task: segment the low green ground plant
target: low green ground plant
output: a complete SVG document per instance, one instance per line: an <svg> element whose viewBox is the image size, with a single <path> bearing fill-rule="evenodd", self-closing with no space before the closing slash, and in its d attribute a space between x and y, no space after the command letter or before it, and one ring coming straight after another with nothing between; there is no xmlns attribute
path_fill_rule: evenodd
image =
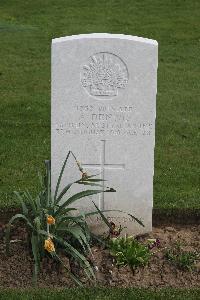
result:
<svg viewBox="0 0 200 300"><path fill-rule="evenodd" d="M190 271L194 270L196 262L200 259L200 253L199 253L196 251L183 251L181 248L181 246L178 242L173 248L169 249L167 249L165 255L166 259L170 262L175 266L181 270L186 271Z"/></svg>
<svg viewBox="0 0 200 300"><path fill-rule="evenodd" d="M111 255L115 258L116 262L116 265L120 267L128 265L133 273L135 272L135 269L141 266L145 266L148 263L151 256L152 255L149 248L145 245L142 244L133 237L131 236L126 236L126 235L121 237L111 238L108 243L108 246L110 250Z"/></svg>

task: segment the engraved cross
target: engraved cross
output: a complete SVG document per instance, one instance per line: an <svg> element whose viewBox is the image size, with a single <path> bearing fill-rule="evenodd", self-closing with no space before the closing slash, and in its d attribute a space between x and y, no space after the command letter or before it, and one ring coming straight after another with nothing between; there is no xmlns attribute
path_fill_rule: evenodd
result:
<svg viewBox="0 0 200 300"><path fill-rule="evenodd" d="M100 159L100 163L94 164L91 163L85 164L83 162L82 167L89 169L99 169L100 171L101 179L104 180L105 180L105 170L114 170L125 169L125 164L112 164L106 163L106 154L105 156L106 148L106 140L101 140L101 146ZM99 195L99 208L102 210L104 210L104 192ZM103 189L105 189L105 181L102 181Z"/></svg>

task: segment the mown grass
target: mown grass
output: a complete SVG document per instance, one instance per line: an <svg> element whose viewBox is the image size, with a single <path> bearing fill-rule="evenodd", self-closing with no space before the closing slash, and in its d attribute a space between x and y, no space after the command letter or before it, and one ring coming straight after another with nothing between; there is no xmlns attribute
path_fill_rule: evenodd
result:
<svg viewBox="0 0 200 300"><path fill-rule="evenodd" d="M68 35L95 32L121 33L141 36L156 39L159 43L159 58L155 162L154 195L154 206L160 208L176 208L181 207L200 208L199 196L200 192L199 184L200 150L199 152L200 135L199 131L200 107L199 97L200 83L199 79L200 69L199 57L200 1L196 0L185 1L181 0L132 0L126 1L100 0L25 0L0 0L0 96L1 100L0 113L0 129L1 141L0 145L1 161L0 177L1 181L0 207L8 207L18 205L12 194L12 190L28 188L34 192L37 180L37 171L42 169L44 159L50 159L50 50L52 38Z"/></svg>
<svg viewBox="0 0 200 300"><path fill-rule="evenodd" d="M139 289L128 288L124 289L120 288L102 288L100 289L69 289L55 290L49 289L27 290L0 290L0 299L2 300L7 299L11 300L15 300L50 299L57 299L62 300L66 299L75 300L119 300L123 299L130 300L136 299L151 300L159 300L157 299L165 300L169 300L173 299L180 300L200 300L200 290L198 289L184 290L186 289L171 289L171 288L159 290Z"/></svg>

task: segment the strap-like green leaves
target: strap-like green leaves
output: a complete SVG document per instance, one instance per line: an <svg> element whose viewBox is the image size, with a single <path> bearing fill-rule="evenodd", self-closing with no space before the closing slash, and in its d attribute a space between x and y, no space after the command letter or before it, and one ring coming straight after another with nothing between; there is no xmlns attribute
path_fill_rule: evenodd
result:
<svg viewBox="0 0 200 300"><path fill-rule="evenodd" d="M90 279L93 278L95 279L95 277L94 273L90 264L84 256L70 244L66 241L60 238L58 238L54 235L53 234L54 239L61 245L64 246L66 252L76 259L82 266L83 267L86 274Z"/></svg>
<svg viewBox="0 0 200 300"><path fill-rule="evenodd" d="M28 226L29 226L32 231L34 230L34 228L30 221L29 221L27 217L22 214L17 214L13 216L10 220L7 227L6 232L6 252L9 253L10 239L10 232L12 223L18 219L21 219L25 221Z"/></svg>
<svg viewBox="0 0 200 300"><path fill-rule="evenodd" d="M49 160L45 161L46 166L47 186L47 201L46 205L47 207L51 206L51 162L52 161Z"/></svg>
<svg viewBox="0 0 200 300"><path fill-rule="evenodd" d="M96 183L88 181L78 181L77 183L79 184L93 186L103 187L103 185L101 184Z"/></svg>
<svg viewBox="0 0 200 300"><path fill-rule="evenodd" d="M101 217L104 222L108 227L108 228L112 229L112 227L108 220L107 219L102 212L94 202L93 203L94 205Z"/></svg>
<svg viewBox="0 0 200 300"><path fill-rule="evenodd" d="M60 194L59 195L56 199L54 197L55 204L58 204L62 198L66 193L69 189L75 182L73 182L64 187Z"/></svg>
<svg viewBox="0 0 200 300"><path fill-rule="evenodd" d="M21 196L19 192L15 191L14 192L14 193L17 197L21 203L22 209L23 214L26 216L28 215L28 209L25 202L24 201L23 197Z"/></svg>
<svg viewBox="0 0 200 300"><path fill-rule="evenodd" d="M56 253L55 253L53 257L54 258L59 262L60 262L65 269L69 275L77 284L78 285L81 287L83 286L82 282L70 271L60 258Z"/></svg>
<svg viewBox="0 0 200 300"><path fill-rule="evenodd" d="M76 194L72 196L61 205L55 213L55 216L59 215L62 211L65 208L70 205L77 200L82 198L88 196L95 194L101 193L104 191L102 190L85 190L87 191L83 191Z"/></svg>
<svg viewBox="0 0 200 300"><path fill-rule="evenodd" d="M142 226L145 227L142 221L137 218L131 214L128 214L132 219Z"/></svg>
<svg viewBox="0 0 200 300"><path fill-rule="evenodd" d="M38 244L38 236L36 234L32 233L31 239L32 251L34 259L34 266L33 277L33 281L34 285L35 285L37 281L37 277L39 272L40 262L40 254Z"/></svg>

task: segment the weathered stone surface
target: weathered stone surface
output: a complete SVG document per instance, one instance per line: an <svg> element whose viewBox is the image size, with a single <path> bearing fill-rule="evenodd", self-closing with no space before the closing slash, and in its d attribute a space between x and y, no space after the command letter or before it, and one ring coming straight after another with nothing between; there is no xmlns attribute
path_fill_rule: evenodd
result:
<svg viewBox="0 0 200 300"><path fill-rule="evenodd" d="M55 189L55 183L68 150L72 150L82 164L85 170L91 174L100 174L101 179L106 179L105 186L110 186L116 189L117 193L105 193L80 200L77 206L81 209L89 211L94 209L92 199L102 209L117 209L134 215L143 221L145 228L132 221L129 215L117 212L107 213L109 220L119 225L126 226L129 233L144 233L152 230L153 175L154 171L155 122L156 108L157 66L157 41L131 36L107 34L88 34L54 39L52 43L52 188ZM81 176L76 169L75 163L71 157L67 170L62 185ZM100 221L98 217L92 220L94 229L99 227ZM71 192L80 191L80 186L73 188Z"/></svg>

